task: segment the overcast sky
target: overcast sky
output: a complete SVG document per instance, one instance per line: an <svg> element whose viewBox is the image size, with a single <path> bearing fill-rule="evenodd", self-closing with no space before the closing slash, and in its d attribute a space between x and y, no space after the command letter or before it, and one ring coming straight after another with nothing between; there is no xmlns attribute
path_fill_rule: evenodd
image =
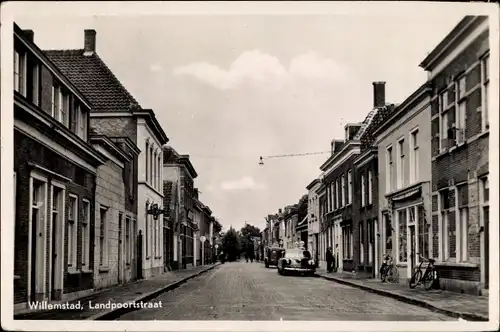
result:
<svg viewBox="0 0 500 332"><path fill-rule="evenodd" d="M378 14L272 15L150 15L67 17L51 17L17 16L15 20L24 29L34 29L36 42L41 49L62 49L83 48L84 29L91 28L97 30L97 52L141 105L154 110L172 145L180 153L189 155L199 176L194 182L201 192L201 200L210 207L225 227L233 226L239 228L247 221L262 228L265 216L286 205L297 203L306 190L305 186L320 173L319 166L326 160L327 155L266 160L265 166L258 166L259 156L328 151L331 139L343 137L342 123L362 121L373 106L372 81L386 81L386 101L400 103L425 81L426 73L417 66L461 18L463 13L442 6L440 10L391 14Z"/></svg>

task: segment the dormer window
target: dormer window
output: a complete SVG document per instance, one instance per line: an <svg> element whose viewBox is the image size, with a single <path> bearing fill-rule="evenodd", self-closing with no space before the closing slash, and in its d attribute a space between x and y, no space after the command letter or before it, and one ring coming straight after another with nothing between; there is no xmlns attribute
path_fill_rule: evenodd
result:
<svg viewBox="0 0 500 332"><path fill-rule="evenodd" d="M26 96L26 53L21 53L16 50L14 52L14 90L24 96Z"/></svg>
<svg viewBox="0 0 500 332"><path fill-rule="evenodd" d="M67 126L68 126L69 102L69 95L61 88L57 86L52 86L52 116L58 121Z"/></svg>

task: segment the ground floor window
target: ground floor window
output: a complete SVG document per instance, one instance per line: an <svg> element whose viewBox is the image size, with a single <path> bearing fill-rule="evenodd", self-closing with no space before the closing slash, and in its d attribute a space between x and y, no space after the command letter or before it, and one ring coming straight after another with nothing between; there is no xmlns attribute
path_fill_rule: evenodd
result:
<svg viewBox="0 0 500 332"><path fill-rule="evenodd" d="M373 263L373 257L374 237L374 226L375 220L368 220L367 225L368 248L368 263L371 264Z"/></svg>
<svg viewBox="0 0 500 332"><path fill-rule="evenodd" d="M83 199L83 208L82 231L82 253L81 257L82 261L82 269L90 269L90 228L91 208L89 200Z"/></svg>
<svg viewBox="0 0 500 332"><path fill-rule="evenodd" d="M353 255L353 251L352 230L352 226L350 225L351 226L346 226L342 228L343 240L343 258L346 259L352 259Z"/></svg>
<svg viewBox="0 0 500 332"><path fill-rule="evenodd" d="M407 263L407 212L406 208L397 211L397 218L399 234L398 235L398 263Z"/></svg>

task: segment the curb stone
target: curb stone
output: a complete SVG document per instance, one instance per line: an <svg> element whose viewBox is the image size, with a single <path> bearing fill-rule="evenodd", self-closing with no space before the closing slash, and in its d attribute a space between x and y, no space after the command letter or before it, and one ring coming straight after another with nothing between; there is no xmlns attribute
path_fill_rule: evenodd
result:
<svg viewBox="0 0 500 332"><path fill-rule="evenodd" d="M196 277L217 267L221 265L221 263L217 263L192 275L186 277L153 291L142 295L132 300L126 302L147 302L156 297L166 292L176 288L187 281ZM114 309L111 309L97 314L85 319L86 320L112 320L126 313L134 311L139 310L139 308L118 308Z"/></svg>
<svg viewBox="0 0 500 332"><path fill-rule="evenodd" d="M468 313L455 311L439 307L429 302L394 293L387 291L356 283L343 279L330 276L326 276L317 274L317 276L327 280L333 281L350 286L354 287L373 293L393 298L397 300L411 304L420 306L431 310L435 312L442 313L454 318L461 318L465 320L474 321L489 321L489 317L481 314Z"/></svg>

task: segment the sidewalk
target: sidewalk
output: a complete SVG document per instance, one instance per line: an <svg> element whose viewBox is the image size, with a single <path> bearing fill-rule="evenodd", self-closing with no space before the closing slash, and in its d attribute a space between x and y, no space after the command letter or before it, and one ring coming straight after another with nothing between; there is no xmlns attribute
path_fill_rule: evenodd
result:
<svg viewBox="0 0 500 332"><path fill-rule="evenodd" d="M447 291L439 290L431 290L427 291L420 286L411 290L407 284L399 284L383 283L378 279L372 279L364 278L358 275L347 272L333 273L328 273L323 269L318 269L316 273L319 277L329 280L359 288L370 292L389 297L408 303L427 308L454 317L474 321L488 321L488 296L478 296Z"/></svg>
<svg viewBox="0 0 500 332"><path fill-rule="evenodd" d="M80 302L82 306L82 310L34 310L26 309L19 313L14 313L14 319L43 320L111 320L128 311L135 310L130 308L100 309L89 309L89 302L96 303L105 303L109 302L113 303L138 302L147 302L162 293L177 287L184 282L218 266L220 263L210 265L206 265L192 268L188 270L178 270L165 273L152 279L142 280L96 292L92 295L71 301L70 303L76 303Z"/></svg>

